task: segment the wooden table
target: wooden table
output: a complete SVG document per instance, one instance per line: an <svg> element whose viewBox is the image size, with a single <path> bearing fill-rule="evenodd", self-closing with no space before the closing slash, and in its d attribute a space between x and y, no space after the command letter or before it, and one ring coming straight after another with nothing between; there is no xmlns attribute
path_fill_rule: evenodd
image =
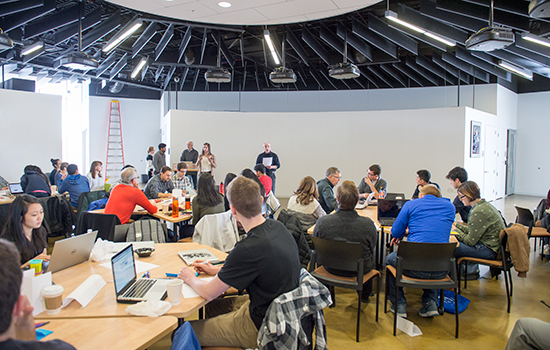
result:
<svg viewBox="0 0 550 350"><path fill-rule="evenodd" d="M104 348L113 349L146 349L176 329L178 322L177 318L172 316L164 316L156 318L140 317L110 318L82 319L70 319L48 320L51 322L41 328L53 331L53 333L43 338L41 341L47 341L55 339L60 339L72 345L79 350L92 350ZM47 320L46 319L35 319L36 322L42 322Z"/></svg>
<svg viewBox="0 0 550 350"><path fill-rule="evenodd" d="M48 315L44 312L36 316L37 318L48 319L81 318L124 317L132 316L126 312L126 308L129 304L116 303L116 297L111 269L100 266L101 262L86 262L52 274L53 283L63 286L64 290L63 297L66 297L92 274L99 274L107 283L88 305L83 309L75 300L56 315ZM151 278L166 278L165 273L178 273L185 264L176 252L187 250L205 248L224 261L227 254L210 247L196 243L165 243L163 244L155 244L155 251L149 258L138 258L142 261L158 265L160 267L150 270ZM188 317L208 302L199 296L192 298L184 298L180 305L172 307L166 314L180 318Z"/></svg>

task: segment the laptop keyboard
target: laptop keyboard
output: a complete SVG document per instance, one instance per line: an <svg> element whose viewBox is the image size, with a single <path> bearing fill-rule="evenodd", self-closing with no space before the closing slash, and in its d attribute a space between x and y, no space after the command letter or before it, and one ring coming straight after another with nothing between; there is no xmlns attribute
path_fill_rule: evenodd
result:
<svg viewBox="0 0 550 350"><path fill-rule="evenodd" d="M125 298L143 298L145 294L149 291L156 282L158 280L152 279L139 279L124 293L122 297Z"/></svg>

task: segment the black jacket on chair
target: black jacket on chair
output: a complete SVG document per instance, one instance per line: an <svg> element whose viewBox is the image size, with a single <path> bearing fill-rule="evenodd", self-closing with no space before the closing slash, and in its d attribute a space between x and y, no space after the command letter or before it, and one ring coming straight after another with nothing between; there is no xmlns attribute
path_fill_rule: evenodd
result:
<svg viewBox="0 0 550 350"><path fill-rule="evenodd" d="M121 224L120 219L116 215L112 214L102 214L98 213L82 212L80 216L75 234L79 235L80 234L86 233L88 229L97 230L98 232L97 237L105 240L114 241L115 226Z"/></svg>
<svg viewBox="0 0 550 350"><path fill-rule="evenodd" d="M289 213L284 209L280 212L277 220L283 223L293 236L295 240L299 250L299 255L300 259L301 267L307 268L310 260L311 253L308 242L302 229L302 225L297 217Z"/></svg>

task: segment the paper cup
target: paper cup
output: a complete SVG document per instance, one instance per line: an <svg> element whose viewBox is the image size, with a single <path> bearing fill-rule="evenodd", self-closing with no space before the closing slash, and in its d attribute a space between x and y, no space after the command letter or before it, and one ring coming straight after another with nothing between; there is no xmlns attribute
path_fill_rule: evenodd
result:
<svg viewBox="0 0 550 350"><path fill-rule="evenodd" d="M58 187L56 185L52 185L51 188L52 195L53 194L57 194L58 192Z"/></svg>
<svg viewBox="0 0 550 350"><path fill-rule="evenodd" d="M54 315L59 313L61 309L62 303L62 295L64 290L62 286L58 285L53 285L42 288L41 295L44 302L44 307L48 315Z"/></svg>
<svg viewBox="0 0 550 350"><path fill-rule="evenodd" d="M179 305L181 302L183 296L182 294L182 290L183 280L179 279L175 279L168 281L166 285L167 289L168 301L173 305Z"/></svg>
<svg viewBox="0 0 550 350"><path fill-rule="evenodd" d="M163 213L167 213L169 210L169 203L163 203L162 206L162 211Z"/></svg>
<svg viewBox="0 0 550 350"><path fill-rule="evenodd" d="M41 275L42 273L42 264L43 260L39 259L34 259L29 262L30 266L30 268L35 270L35 276Z"/></svg>

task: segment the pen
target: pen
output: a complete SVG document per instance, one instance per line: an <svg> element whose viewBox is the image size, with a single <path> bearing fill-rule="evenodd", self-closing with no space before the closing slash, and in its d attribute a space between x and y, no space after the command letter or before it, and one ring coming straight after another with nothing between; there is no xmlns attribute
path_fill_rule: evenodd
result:
<svg viewBox="0 0 550 350"><path fill-rule="evenodd" d="M43 322L35 324L35 328L37 328L41 327L50 323L50 321L46 321L48 322Z"/></svg>

